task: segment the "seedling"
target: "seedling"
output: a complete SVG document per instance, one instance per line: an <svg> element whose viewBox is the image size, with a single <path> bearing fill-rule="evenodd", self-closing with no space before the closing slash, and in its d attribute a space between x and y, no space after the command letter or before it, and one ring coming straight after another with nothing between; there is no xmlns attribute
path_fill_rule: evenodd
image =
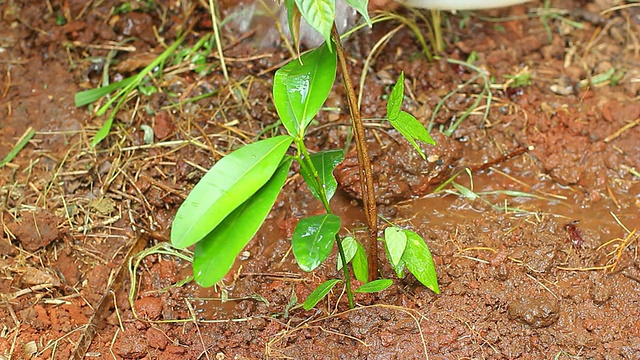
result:
<svg viewBox="0 0 640 360"><path fill-rule="evenodd" d="M218 161L193 189L176 214L171 231L171 241L176 248L184 248L195 244L193 264L195 282L203 286L212 286L222 279L231 268L236 258L261 226L285 183L292 161L298 162L301 173L313 196L322 203L326 213L301 219L296 226L291 241L294 255L300 268L311 272L326 260L335 244L339 253L338 267L344 274L344 279L330 279L319 286L302 305L306 310L311 308L343 280L350 306L354 307L349 268L345 264L351 263L356 278L366 283L354 292L381 291L392 284L388 279L377 279L377 224L373 184L363 128L346 67L346 57L333 23L335 15L333 6L320 7L318 0L289 0L284 3L289 11L290 24L294 26L297 12L321 33L327 41L324 45L302 55L277 71L274 78L273 97L276 109L287 134L260 140L236 150ZM339 234L342 219L332 212L329 203L338 186L331 172L344 156L340 149L331 149L311 154L304 143L309 126L328 97L334 82L338 65L342 68L355 132L361 173L365 187L363 194L370 194L365 201L365 210L373 243L367 249L353 237L342 238ZM407 230L397 230L401 235L383 239L396 273L403 276L405 267L420 281L435 292L439 292L434 266L427 246L417 234ZM425 157L416 141L434 144L426 129L415 117L401 110L404 93L404 75L401 74L390 95L387 107L387 120ZM347 1L368 19L366 1ZM293 144L295 155L287 154ZM290 33L297 34L294 27Z"/></svg>
<svg viewBox="0 0 640 360"><path fill-rule="evenodd" d="M344 281L350 306L354 306L348 263L353 268L355 277L365 283L354 292L380 291L391 285L391 279L378 279L377 250L377 221L372 174L362 122L348 72L345 53L334 25L335 9L333 0L285 0L290 28L297 49L297 26L302 17L324 36L325 44L300 56L277 71L274 78L273 97L276 109L287 134L267 138L239 148L218 161L197 184L177 211L171 231L171 244L180 250L195 244L192 261L195 281L202 286L213 286L227 274L238 255L256 233L266 218L285 182L293 160L299 163L301 173L311 192L322 204L327 213L300 219L291 240L294 255L302 270L312 271L325 261L335 244L339 254L339 268L344 274L343 280L331 279L319 286L303 304L306 309L313 307L339 282ZM338 187L332 172L343 157L342 149L330 149L311 154L306 147L305 139L309 126L328 97L334 83L338 66L341 67L351 115L363 184L364 206L369 228L369 243L365 247L354 238L343 238L338 234L342 220L332 212L329 203ZM184 39L184 34L138 74L115 84L76 94L76 106L89 104L113 92L118 91L97 112L98 117L111 109L109 116L92 141L93 147L106 137L112 125L115 115L134 90L146 91L145 82L156 73L162 73L162 67L172 56L179 62L189 58L198 72L208 71L201 59L213 46L212 40L206 36L190 49L175 53ZM392 246L392 263L398 274L403 276L405 267L420 281L435 292L439 291L431 254L422 239L416 234L407 230L397 230L403 235L383 240L388 249ZM404 75L401 74L389 97L386 119L425 157L417 141L434 144L426 129L416 118L400 109L404 95ZM347 0L371 26L366 0ZM415 33L419 33L416 24L404 21ZM420 37L426 55L430 56L425 41ZM216 21L213 4L209 1L212 18ZM220 53L220 41L215 41ZM396 239L407 238L400 244ZM295 154L289 155L292 145Z"/></svg>

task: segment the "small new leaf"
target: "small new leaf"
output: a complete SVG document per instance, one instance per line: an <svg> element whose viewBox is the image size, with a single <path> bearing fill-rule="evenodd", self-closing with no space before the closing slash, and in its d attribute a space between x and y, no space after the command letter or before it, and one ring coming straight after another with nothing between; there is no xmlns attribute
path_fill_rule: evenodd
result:
<svg viewBox="0 0 640 360"><path fill-rule="evenodd" d="M418 121L414 116L404 111L399 111L397 119L389 119L392 126L410 142L416 151L420 154L423 159L426 159L426 156L415 140L419 140L426 143L434 145L436 144L427 131L423 124Z"/></svg>
<svg viewBox="0 0 640 360"><path fill-rule="evenodd" d="M405 73L401 72L400 76L393 88L388 100L387 107L387 117L390 121L397 119L400 112L403 99L404 95L404 74Z"/></svg>
<svg viewBox="0 0 640 360"><path fill-rule="evenodd" d="M316 185L323 187L327 203L333 196L337 188L337 183L333 175L333 171L338 164L343 160L344 156L342 150L326 150L311 155L311 160L318 173L320 184L315 184L317 183L315 175L309 173L306 168L301 167L300 171L310 190L315 197L321 201L322 201L320 192L318 190Z"/></svg>
<svg viewBox="0 0 640 360"><path fill-rule="evenodd" d="M358 249L358 244L356 240L351 236L346 236L342 241L342 246L346 262L349 263L354 257ZM337 270L339 271L342 269L343 265L341 256L337 256Z"/></svg>
<svg viewBox="0 0 640 360"><path fill-rule="evenodd" d="M381 279L375 280L364 284L354 291L357 293L368 293L379 292L386 289L393 284L393 281L389 279Z"/></svg>
<svg viewBox="0 0 640 360"><path fill-rule="evenodd" d="M373 25L369 16L368 11L368 0L346 0L346 3L358 11L362 16L370 28Z"/></svg>
<svg viewBox="0 0 640 360"><path fill-rule="evenodd" d="M395 265L391 264L392 267L398 278L403 279L405 276L405 261L401 258L399 262ZM387 247L385 243L385 249L388 260L389 259L391 258L388 247ZM381 238L378 238L378 242L379 241L385 242L385 240Z"/></svg>
<svg viewBox="0 0 640 360"><path fill-rule="evenodd" d="M407 246L403 258L406 263L407 269L425 286L438 294L440 293L435 266L432 256L425 242L419 235L412 231L404 230L407 237Z"/></svg>
<svg viewBox="0 0 640 360"><path fill-rule="evenodd" d="M295 0L295 2L298 7L303 18L317 31L324 37L326 44L331 44L331 30L333 26L335 18L335 0Z"/></svg>
<svg viewBox="0 0 640 360"><path fill-rule="evenodd" d="M336 279L332 279L323 283L314 290L305 301L303 304L303 308L306 310L310 310L323 298L327 295L336 284L342 280Z"/></svg>
<svg viewBox="0 0 640 360"><path fill-rule="evenodd" d="M357 251L352 261L352 266L356 279L363 282L367 282L369 277L368 266L368 261L366 252L363 246L357 241Z"/></svg>
<svg viewBox="0 0 640 360"><path fill-rule="evenodd" d="M435 145L435 141L431 137L425 127L412 115L406 112L401 111L401 107L404 95L404 75L402 72L391 93L387 105L387 118L393 127L410 142L423 159L426 159L426 156L415 140L419 140L429 144Z"/></svg>
<svg viewBox="0 0 640 360"><path fill-rule="evenodd" d="M399 264L406 247L407 241L407 237L404 231L394 226L389 226L384 230L385 238L385 245L387 249L391 263L395 268Z"/></svg>

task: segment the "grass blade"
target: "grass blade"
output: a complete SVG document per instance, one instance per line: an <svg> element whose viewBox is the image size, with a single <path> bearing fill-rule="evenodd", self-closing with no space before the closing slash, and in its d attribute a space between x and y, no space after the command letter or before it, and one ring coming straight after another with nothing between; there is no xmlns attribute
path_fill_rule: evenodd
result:
<svg viewBox="0 0 640 360"><path fill-rule="evenodd" d="M18 142L6 156L0 162L0 167L2 167L15 158L15 156L25 147L28 142L35 134L35 130L31 127L29 127L18 141Z"/></svg>

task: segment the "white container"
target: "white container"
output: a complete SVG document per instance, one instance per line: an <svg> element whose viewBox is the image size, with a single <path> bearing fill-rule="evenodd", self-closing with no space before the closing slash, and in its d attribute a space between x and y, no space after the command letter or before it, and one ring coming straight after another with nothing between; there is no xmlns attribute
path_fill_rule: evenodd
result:
<svg viewBox="0 0 640 360"><path fill-rule="evenodd" d="M406 0L404 3L405 5L417 8L419 8L449 10L476 10L496 8L510 6L525 3L532 0Z"/></svg>

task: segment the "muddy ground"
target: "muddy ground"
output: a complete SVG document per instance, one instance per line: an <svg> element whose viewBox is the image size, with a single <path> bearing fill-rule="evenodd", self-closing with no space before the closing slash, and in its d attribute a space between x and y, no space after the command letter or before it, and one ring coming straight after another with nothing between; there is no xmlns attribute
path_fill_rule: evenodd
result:
<svg viewBox="0 0 640 360"><path fill-rule="evenodd" d="M444 23L445 54L438 60L427 62L413 33L403 26L369 63L361 107L367 120L382 217L421 234L434 254L442 294L435 295L410 276L399 281L384 260L380 274L395 280L392 287L378 294L357 294L357 308L350 311L339 289L310 312L297 307L320 282L338 276L334 255L313 274L296 268L288 240L298 218L318 212L319 206L294 171L264 226L218 289L202 289L190 281L189 253L165 248L173 215L193 185L222 155L262 134L281 134L270 93L273 71L291 56L281 43L268 47L264 39L266 19L245 28L237 20L223 27L224 55L230 78L225 80L217 51L206 55L207 72L198 74L189 63L170 64L155 84L159 93L135 96L118 114L110 137L93 149L89 144L105 117L91 115L97 106L75 108L74 93L99 86L105 75L113 82L136 73L187 28L186 50L211 30L211 18L203 2L131 2L131 10L114 1L0 1L0 159L32 128L36 134L13 160L0 169L1 220L0 263L0 359L247 359L270 358L311 359L640 359L640 260L638 256L640 197L640 9L637 3L552 1L553 11L536 2L499 11L447 14ZM404 107L431 128L438 146L423 146L431 161L424 163L383 122L387 93L400 72L405 71L407 94ZM348 147L344 90L337 84L307 143L312 150ZM358 236L364 224L352 159L348 158L337 172L341 190L332 205L346 219L342 222ZM401 23L387 22L355 34L346 42L354 82L358 84L365 61L379 39ZM473 111L450 136L443 135L469 108ZM450 60L468 60L487 76ZM227 18L244 8L225 5ZM481 91L490 87L492 101ZM137 284L130 292L132 273Z"/></svg>

